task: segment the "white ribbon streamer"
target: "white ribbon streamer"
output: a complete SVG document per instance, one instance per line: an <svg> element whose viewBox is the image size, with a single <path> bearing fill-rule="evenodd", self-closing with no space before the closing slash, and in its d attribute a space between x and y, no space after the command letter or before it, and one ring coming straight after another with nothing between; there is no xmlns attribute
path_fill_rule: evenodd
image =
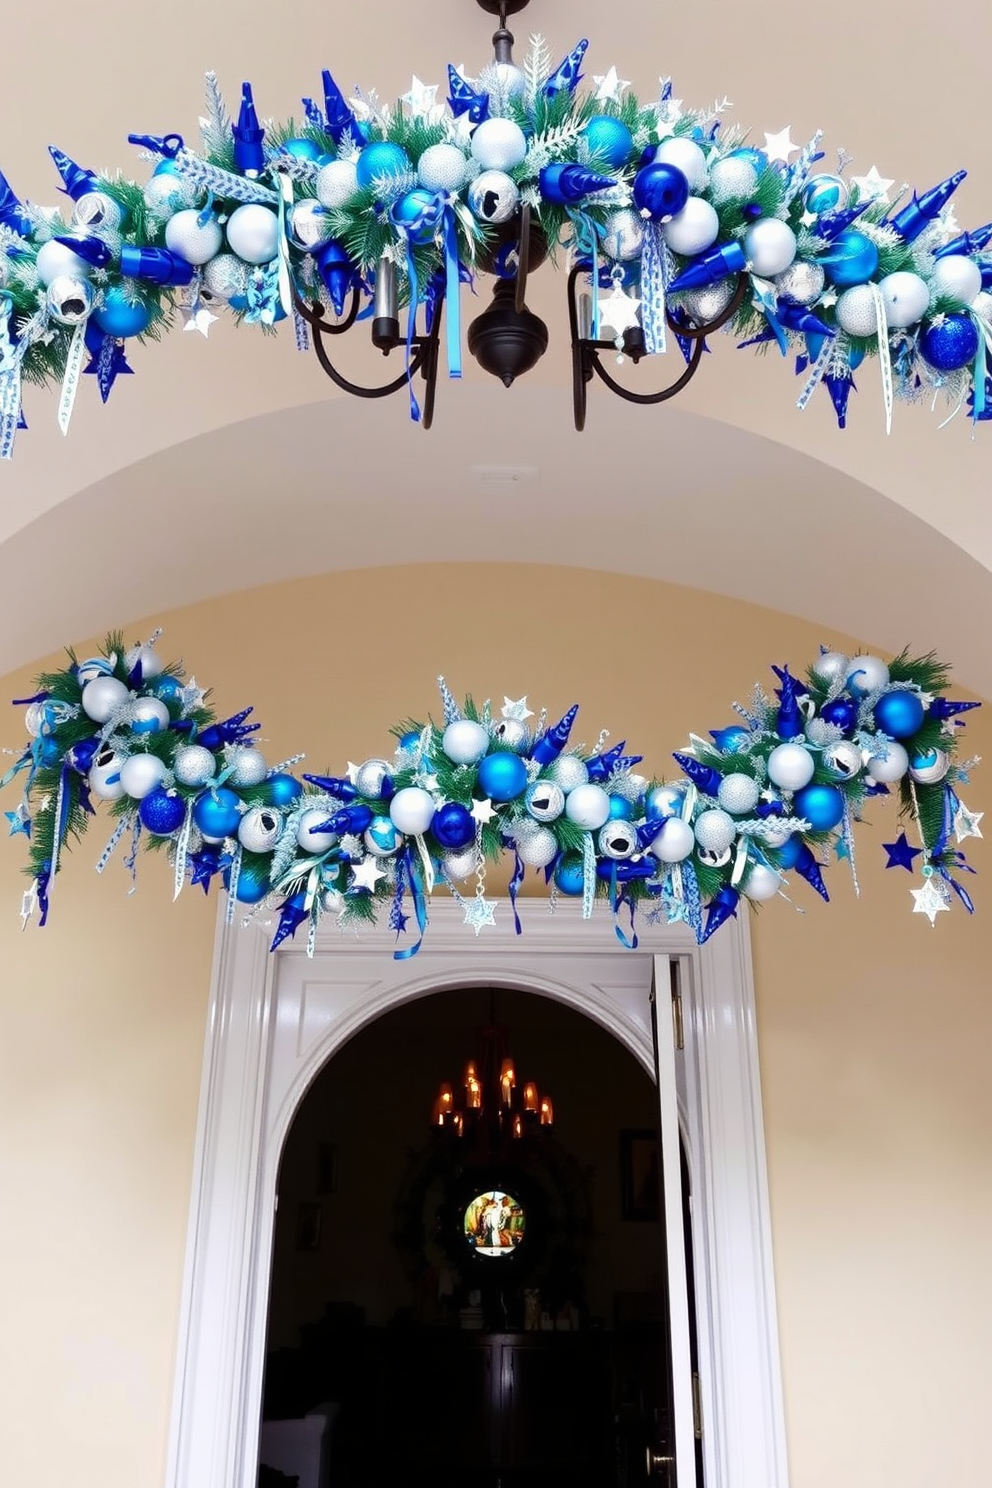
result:
<svg viewBox="0 0 992 1488"><path fill-rule="evenodd" d="M80 322L75 328L69 345L58 411L58 424L63 435L67 435L77 392L85 346L85 322Z"/></svg>
<svg viewBox="0 0 992 1488"><path fill-rule="evenodd" d="M879 360L882 383L883 398L885 409L886 433L890 435L893 409L893 378L885 306L880 286L873 281L869 286L875 310Z"/></svg>

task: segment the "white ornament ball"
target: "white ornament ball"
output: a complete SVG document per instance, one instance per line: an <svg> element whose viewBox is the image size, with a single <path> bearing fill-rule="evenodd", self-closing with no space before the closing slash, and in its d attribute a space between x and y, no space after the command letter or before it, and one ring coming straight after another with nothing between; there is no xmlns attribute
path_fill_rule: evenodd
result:
<svg viewBox="0 0 992 1488"><path fill-rule="evenodd" d="M442 747L446 756L455 764L467 765L476 763L484 757L490 745L490 737L486 729L479 723L468 719L463 719L447 724L442 737Z"/></svg>
<svg viewBox="0 0 992 1488"><path fill-rule="evenodd" d="M309 809L301 814L297 828L297 842L304 851L313 854L321 854L329 850L338 838L335 833L320 829L334 813L331 809L320 807Z"/></svg>
<svg viewBox="0 0 992 1488"><path fill-rule="evenodd" d="M790 303L805 306L815 303L819 298L825 286L825 272L820 264L805 260L793 261L789 267L775 277L775 285L778 296Z"/></svg>
<svg viewBox="0 0 992 1488"><path fill-rule="evenodd" d="M48 287L46 297L49 311L53 318L66 326L76 326L87 318L93 308L93 293L92 286L85 278L63 275L54 279Z"/></svg>
<svg viewBox="0 0 992 1488"><path fill-rule="evenodd" d="M38 737L41 733L44 716L45 702L39 701L28 705L24 714L24 722L27 733L32 737Z"/></svg>
<svg viewBox="0 0 992 1488"><path fill-rule="evenodd" d="M606 221L602 245L604 254L615 261L628 262L637 259L642 251L644 232L644 223L638 212L630 208L624 208L611 213Z"/></svg>
<svg viewBox="0 0 992 1488"><path fill-rule="evenodd" d="M177 751L173 764L173 772L176 780L179 784L191 787L203 785L213 778L215 767L215 760L211 751L201 745L193 744L185 746Z"/></svg>
<svg viewBox="0 0 992 1488"><path fill-rule="evenodd" d="M858 337L869 337L877 332L877 314L875 301L868 284L859 284L846 289L838 298L835 309L837 321L841 328L850 335Z"/></svg>
<svg viewBox="0 0 992 1488"><path fill-rule="evenodd" d="M689 857L695 848L695 837L691 826L679 817L672 817L666 821L650 845L649 851L662 862L673 863L682 861Z"/></svg>
<svg viewBox="0 0 992 1488"><path fill-rule="evenodd" d="M732 155L715 161L709 166L709 191L711 199L715 202L722 202L735 198L748 199L757 185L757 173L750 161L743 156Z"/></svg>
<svg viewBox="0 0 992 1488"><path fill-rule="evenodd" d="M983 290L971 303L971 309L987 323L992 323L992 294Z"/></svg>
<svg viewBox="0 0 992 1488"><path fill-rule="evenodd" d="M491 731L493 739L499 743L502 748L517 752L524 752L529 742L530 735L526 725L521 719L498 719L494 724Z"/></svg>
<svg viewBox="0 0 992 1488"><path fill-rule="evenodd" d="M725 810L711 809L702 812L696 819L694 825L695 838L700 847L714 852L721 853L730 847L736 836L736 826L732 818Z"/></svg>
<svg viewBox="0 0 992 1488"><path fill-rule="evenodd" d="M492 65L492 73L495 77L496 91L507 99L518 97L523 93L526 87L526 76L520 68L511 63L499 62Z"/></svg>
<svg viewBox="0 0 992 1488"><path fill-rule="evenodd" d="M316 178L315 189L318 201L325 207L333 209L345 206L359 191L355 161L333 160L322 167Z"/></svg>
<svg viewBox="0 0 992 1488"><path fill-rule="evenodd" d="M417 165L418 183L428 191L449 193L458 191L464 183L467 169L467 161L461 150L452 143L440 143L428 147L419 158ZM318 195L321 183L318 177Z"/></svg>
<svg viewBox="0 0 992 1488"><path fill-rule="evenodd" d="M527 141L522 129L512 120L500 118L484 120L476 128L471 137L471 153L482 169L508 171L521 164L527 156Z"/></svg>
<svg viewBox="0 0 992 1488"><path fill-rule="evenodd" d="M678 303L697 326L702 326L716 320L726 310L733 298L737 288L737 280L733 278L718 280L716 284L686 291L679 294Z"/></svg>
<svg viewBox="0 0 992 1488"><path fill-rule="evenodd" d="M540 822L547 822L555 820L560 817L565 808L565 792L559 784L550 780L539 780L528 786L525 796L525 807L530 816Z"/></svg>
<svg viewBox="0 0 992 1488"><path fill-rule="evenodd" d="M684 208L662 227L662 231L668 246L675 252L684 256L693 256L704 251L716 241L719 234L719 220L713 206L703 198L690 196Z"/></svg>
<svg viewBox="0 0 992 1488"><path fill-rule="evenodd" d="M161 784L167 773L167 765L155 755L144 753L130 755L121 765L121 784L124 792L133 799L142 799Z"/></svg>
<svg viewBox="0 0 992 1488"><path fill-rule="evenodd" d="M914 754L909 772L913 780L921 784L935 784L944 778L948 771L950 761L947 753L942 749L934 747Z"/></svg>
<svg viewBox="0 0 992 1488"><path fill-rule="evenodd" d="M751 776L738 772L725 775L718 788L717 797L720 806L726 811L738 815L749 815L757 804L760 793L758 784Z"/></svg>
<svg viewBox="0 0 992 1488"><path fill-rule="evenodd" d="M253 746L235 746L228 756L228 762L231 766L230 785L235 788L246 788L255 786L264 781L268 773L268 763L260 750Z"/></svg>
<svg viewBox="0 0 992 1488"><path fill-rule="evenodd" d="M443 858L442 863L445 873L454 881L461 882L473 875L481 861L477 848L473 845L461 851L448 853Z"/></svg>
<svg viewBox="0 0 992 1488"><path fill-rule="evenodd" d="M232 253L221 253L209 261L203 268L203 289L209 295L226 302L246 294L247 290L249 273L248 267Z"/></svg>
<svg viewBox="0 0 992 1488"><path fill-rule="evenodd" d="M39 279L47 287L60 277L70 277L76 279L87 279L92 271L91 266L68 247L52 239L41 246L38 250L35 261Z"/></svg>
<svg viewBox="0 0 992 1488"><path fill-rule="evenodd" d="M167 706L157 697L140 697L134 701L129 710L129 725L132 732L140 735L158 733L169 727L170 715Z"/></svg>
<svg viewBox="0 0 992 1488"><path fill-rule="evenodd" d="M389 805L389 814L395 826L407 836L421 835L427 831L433 818L435 807L434 799L429 792L419 787L406 787L397 792L392 798Z"/></svg>
<svg viewBox="0 0 992 1488"><path fill-rule="evenodd" d="M338 889L328 888L321 893L321 905L323 912L330 914L340 913L345 903L345 897Z"/></svg>
<svg viewBox="0 0 992 1488"><path fill-rule="evenodd" d="M85 193L75 200L72 211L71 220L73 226L91 232L102 230L108 232L116 232L120 227L122 219L122 210L118 203L104 192L94 191Z"/></svg>
<svg viewBox="0 0 992 1488"><path fill-rule="evenodd" d="M515 214L519 200L519 189L510 176L499 170L485 170L475 177L469 186L467 195L469 208L476 217L485 222L498 224L508 221Z"/></svg>
<svg viewBox="0 0 992 1488"><path fill-rule="evenodd" d="M812 668L814 675L820 682L828 687L832 687L838 683L845 684L850 671L850 662L844 654L834 651L827 651L818 656L814 662Z"/></svg>
<svg viewBox="0 0 992 1488"><path fill-rule="evenodd" d="M775 897L783 888L783 881L776 872L762 864L754 864L745 877L742 886L744 894L754 902L765 902Z"/></svg>
<svg viewBox="0 0 992 1488"><path fill-rule="evenodd" d="M581 828L591 831L598 831L610 818L610 803L608 793L601 787L593 783L586 783L577 786L568 793L565 806L565 814L568 819Z"/></svg>
<svg viewBox="0 0 992 1488"><path fill-rule="evenodd" d="M895 741L886 741L886 757L869 756L865 763L866 772L872 779L880 783L893 783L903 778L909 768L909 756L904 746Z"/></svg>
<svg viewBox="0 0 992 1488"><path fill-rule="evenodd" d="M168 249L186 262L195 265L204 265L219 252L223 241L222 229L216 219L212 215L201 225L200 213L191 208L177 213L167 221L165 229L165 241Z"/></svg>
<svg viewBox="0 0 992 1488"><path fill-rule="evenodd" d="M251 808L242 816L237 833L238 839L246 850L255 853L267 853L274 849L282 833L283 827L283 819L277 811L270 807L257 806Z"/></svg>
<svg viewBox="0 0 992 1488"><path fill-rule="evenodd" d="M160 220L182 210L190 208L196 204L198 193L196 186L186 178L164 173L153 177L143 188L144 203L149 212Z"/></svg>
<svg viewBox="0 0 992 1488"><path fill-rule="evenodd" d="M296 203L289 212L289 226L291 238L294 244L304 250L310 250L317 246L325 237L324 228L326 217L326 210L317 200L307 199Z"/></svg>
<svg viewBox="0 0 992 1488"><path fill-rule="evenodd" d="M693 141L683 137L673 136L663 141L655 150L654 161L668 164L680 170L686 178L691 192L700 191L707 183L707 164L706 157L700 146Z"/></svg>
<svg viewBox="0 0 992 1488"><path fill-rule="evenodd" d="M120 799L125 793L120 777L122 762L121 757L109 748L102 748L95 757L87 778L90 792L100 800L113 801Z"/></svg>
<svg viewBox="0 0 992 1488"><path fill-rule="evenodd" d="M883 277L879 285L885 307L887 325L891 328L907 328L917 323L926 313L930 300L930 290L927 283L920 275L907 271L897 271Z"/></svg>
<svg viewBox="0 0 992 1488"><path fill-rule="evenodd" d="M792 829L783 825L777 824L774 818L768 818L761 834L761 841L766 847L774 849L782 846L792 834Z"/></svg>
<svg viewBox="0 0 992 1488"><path fill-rule="evenodd" d="M133 646L125 653L125 665L129 673L140 663L141 667L142 680L146 683L162 674L164 665L153 644L147 644Z"/></svg>
<svg viewBox="0 0 992 1488"><path fill-rule="evenodd" d="M789 225L778 218L771 217L758 220L746 232L743 242L743 248L752 271L760 276L769 278L784 272L794 261L796 250L796 237Z"/></svg>
<svg viewBox="0 0 992 1488"><path fill-rule="evenodd" d="M889 685L889 670L887 664L881 659L871 655L858 655L850 659L846 682L847 689L854 697L862 697L882 690Z"/></svg>
<svg viewBox="0 0 992 1488"><path fill-rule="evenodd" d="M384 784L391 776L392 768L389 762L380 758L373 758L362 763L355 774L355 786L359 793L369 799L376 800L381 797Z"/></svg>
<svg viewBox="0 0 992 1488"><path fill-rule="evenodd" d="M599 853L608 858L616 860L622 860L632 857L639 849L637 830L632 823L623 819L616 819L608 822L599 832L597 843Z"/></svg>
<svg viewBox="0 0 992 1488"><path fill-rule="evenodd" d="M861 751L851 740L841 740L826 746L823 752L823 762L834 776L841 779L853 779L860 771L863 763Z"/></svg>
<svg viewBox="0 0 992 1488"><path fill-rule="evenodd" d="M276 214L266 206L254 202L238 207L231 215L226 226L227 241L232 251L245 262L254 265L261 265L269 262L277 256L279 239L278 220Z"/></svg>
<svg viewBox="0 0 992 1488"><path fill-rule="evenodd" d="M970 257L963 255L951 255L936 260L933 273L933 287L937 295L949 297L963 305L969 305L982 290L982 274L979 265Z"/></svg>
<svg viewBox="0 0 992 1488"><path fill-rule="evenodd" d="M815 770L815 763L813 757L802 745L792 742L779 744L772 750L767 763L768 774L771 781L781 789L792 792L803 788L810 782Z"/></svg>
<svg viewBox="0 0 992 1488"><path fill-rule="evenodd" d="M521 860L525 865L540 869L552 862L558 851L557 839L552 831L544 827L539 827L516 842L516 850Z"/></svg>
<svg viewBox="0 0 992 1488"><path fill-rule="evenodd" d="M123 705L128 699L130 693L124 683L113 677L100 676L85 685L82 691L81 702L84 712L97 723L106 723Z"/></svg>
<svg viewBox="0 0 992 1488"><path fill-rule="evenodd" d="M548 767L550 776L562 789L566 795L571 791L585 784L588 780L588 769L585 762L573 755L562 755Z"/></svg>

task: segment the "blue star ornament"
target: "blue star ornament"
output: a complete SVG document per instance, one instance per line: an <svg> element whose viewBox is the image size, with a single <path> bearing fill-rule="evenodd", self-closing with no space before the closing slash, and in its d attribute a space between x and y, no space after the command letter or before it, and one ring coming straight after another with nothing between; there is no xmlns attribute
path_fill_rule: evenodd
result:
<svg viewBox="0 0 992 1488"><path fill-rule="evenodd" d="M895 843L881 844L888 855L887 868L901 867L911 872L914 871L913 863L916 856L921 855L922 850L911 847L903 831Z"/></svg>

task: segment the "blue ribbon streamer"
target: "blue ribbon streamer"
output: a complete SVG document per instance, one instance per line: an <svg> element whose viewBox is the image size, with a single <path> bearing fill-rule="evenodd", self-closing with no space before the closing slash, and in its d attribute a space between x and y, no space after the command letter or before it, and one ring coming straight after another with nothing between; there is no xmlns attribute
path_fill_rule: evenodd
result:
<svg viewBox="0 0 992 1488"><path fill-rule="evenodd" d="M523 932L517 909L517 895L524 878L525 868L515 847L514 849L514 870L509 885L508 891L514 918L515 932L518 936Z"/></svg>
<svg viewBox="0 0 992 1488"><path fill-rule="evenodd" d="M415 955L420 949L427 924L426 901L411 847L407 847L397 860L398 869L401 874L405 870L408 880L419 932L418 939L414 945L395 950L392 957L399 961L408 959Z"/></svg>
<svg viewBox="0 0 992 1488"><path fill-rule="evenodd" d="M617 864L614 859L611 870L610 881L610 892L614 917L614 928L617 938L624 947L632 950L637 948L638 938L634 930L635 907L633 899L628 897L618 884L618 873ZM631 932L629 938L622 928L619 922L620 911L626 902L629 908Z"/></svg>
<svg viewBox="0 0 992 1488"><path fill-rule="evenodd" d="M419 300L419 284L412 244L408 236L407 241L407 266L410 285L410 295L405 356L406 375L409 389L411 421L420 422L421 412L414 390L410 369L412 357L412 344L416 329L416 318Z"/></svg>
<svg viewBox="0 0 992 1488"><path fill-rule="evenodd" d="M462 375L461 355L460 306L460 269L456 219L454 211L450 205L446 205L443 213L446 287L446 347L449 378L460 379Z"/></svg>
<svg viewBox="0 0 992 1488"><path fill-rule="evenodd" d="M42 928L46 924L49 908L48 892L51 874L51 862L47 859L35 881L40 913L39 924Z"/></svg>
<svg viewBox="0 0 992 1488"><path fill-rule="evenodd" d="M591 340L598 340L600 336L599 285L599 262L598 258L599 238L605 230L587 214L577 210L570 210L569 215L572 221L575 234L575 244L576 252L591 259L591 307L592 311Z"/></svg>

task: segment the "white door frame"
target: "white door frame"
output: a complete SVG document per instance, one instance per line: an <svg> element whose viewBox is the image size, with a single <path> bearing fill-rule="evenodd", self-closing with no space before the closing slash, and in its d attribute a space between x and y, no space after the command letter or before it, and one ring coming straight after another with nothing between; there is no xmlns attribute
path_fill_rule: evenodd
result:
<svg viewBox="0 0 992 1488"><path fill-rule="evenodd" d="M291 943L269 955L269 924L227 928L219 911L201 1087L165 1488L254 1488L278 1164L287 1132L301 1100L324 1063L360 1028L402 1003L444 988L471 985L508 985L555 998L592 1018L621 1042L654 1078L649 1001L654 954L678 957L683 965L684 1081L680 1081L679 1108L690 1173L706 1488L788 1488L788 1479L749 935L743 912L699 949L685 927L644 927L636 952L618 945L608 912L583 923L574 900L549 915L546 900L522 901L523 935L516 937L507 906L478 939L471 935L454 900L435 901L421 953L405 961L393 960L394 936L383 927L354 936L321 933L312 960Z"/></svg>

